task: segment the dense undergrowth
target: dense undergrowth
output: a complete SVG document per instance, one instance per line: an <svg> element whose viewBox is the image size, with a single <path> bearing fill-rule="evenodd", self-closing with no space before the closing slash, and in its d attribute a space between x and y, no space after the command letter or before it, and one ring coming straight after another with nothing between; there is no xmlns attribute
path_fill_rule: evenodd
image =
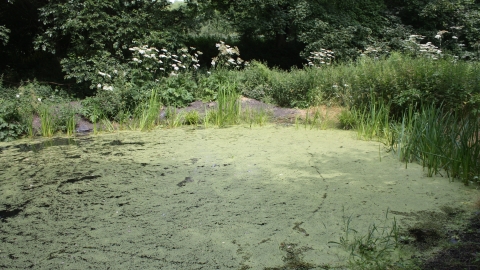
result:
<svg viewBox="0 0 480 270"><path fill-rule="evenodd" d="M339 127L357 130L360 138L381 141L404 162L421 162L428 170L428 175L445 174L454 179L460 179L466 184L479 179L479 111L480 105L479 62L457 61L453 58L434 59L426 57L415 57L394 53L383 59L364 57L354 62L331 65L318 65L287 71L269 68L260 62L253 62L247 65L238 57L232 61L231 54L219 54L216 65L210 71L191 68L159 78L139 86L119 76L110 80L108 85L103 81L103 89L99 88L97 94L81 101L81 106L76 106L72 98L65 91L31 81L16 89L2 87L2 96L0 100L0 140L10 140L25 136L51 136L60 131L74 136L76 123L81 116L110 131L121 128L149 130L156 126L174 127L184 124L198 124L220 126L243 123L261 125L268 121L268 112L243 111L237 98L241 95L285 107L306 108L319 105L340 106L345 108L339 117ZM177 113L175 108L185 106L195 100L218 101L218 106L201 115L197 112ZM41 134L36 134L31 122L35 116L41 117ZM164 107L169 107L161 122L159 112ZM229 51L230 46L223 44L223 49Z"/></svg>
<svg viewBox="0 0 480 270"><path fill-rule="evenodd" d="M428 176L439 174L461 181L466 185L479 182L480 170L480 109L479 63L460 61L450 58L415 57L393 52L388 58L363 57L356 61L331 65L313 65L288 71L269 68L261 62L246 63L230 54L220 54L212 68L208 70L184 67L184 72L175 72L185 63L178 60L168 75L154 78L140 74L136 83L121 76L113 76L99 71L105 80L100 81L96 95L79 101L61 89L57 89L35 82L27 82L17 88L1 87L0 108L0 141L14 140L21 137L52 136L60 132L75 136L78 120L82 117L93 123L95 134L99 131L114 132L122 129L147 131L158 127L173 128L183 125L196 125L222 127L239 124L264 125L271 119L270 111L263 109L241 108L240 96L244 96L284 107L311 108L321 105L343 107L342 112L338 116L338 128L356 130L359 139L379 141L407 165L412 162L423 164ZM346 236L336 242L351 252L350 262L352 269L412 269L409 261L402 267L394 255L398 246L398 230L394 222L391 230L380 230L373 225L366 236L354 234L348 238L350 230L347 225ZM318 111L312 109L304 118L295 120L295 124L319 128L327 127ZM205 107L205 112L176 110L196 100L216 101L216 107ZM40 119L40 129L34 129L34 119ZM230 47L219 44L222 50L229 51Z"/></svg>

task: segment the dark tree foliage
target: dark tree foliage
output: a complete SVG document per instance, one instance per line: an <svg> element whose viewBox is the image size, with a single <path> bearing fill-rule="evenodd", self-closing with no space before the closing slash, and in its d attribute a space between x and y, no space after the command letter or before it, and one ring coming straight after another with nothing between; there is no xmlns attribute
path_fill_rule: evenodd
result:
<svg viewBox="0 0 480 270"><path fill-rule="evenodd" d="M403 24L412 26L415 32L426 36L432 38L440 31L446 31L442 35L442 39L448 41L442 45L450 49L455 48L456 43L464 43L466 50L478 50L478 42L480 39L480 1L469 0L396 0L394 1L386 1L388 8L398 14ZM451 38L455 36L459 38L452 41Z"/></svg>
<svg viewBox="0 0 480 270"><path fill-rule="evenodd" d="M60 72L58 59L46 53L34 50L33 41L37 35L43 33L44 28L39 21L39 17L38 8L43 6L49 1L21 0L13 1L0 1L0 75L3 75L3 79L5 83L13 83L23 79L32 79L37 77L46 80L55 80L59 78L52 71Z"/></svg>
<svg viewBox="0 0 480 270"><path fill-rule="evenodd" d="M306 63L298 56L308 57L313 50L328 49L335 51L337 61L355 59L361 52L371 48L384 52L405 49L405 42L412 33L427 36L422 42L430 41L443 50L448 50L467 59L477 59L480 46L480 1L470 0L243 0L187 0L173 9L167 0L130 0L126 1L108 0L101 1L87 0L78 1L58 0L9 0L0 2L0 70L4 83L36 78L42 81L65 83L64 78L78 84L86 83L89 87L95 81L99 71L126 70L130 54L129 47L143 45L155 46L159 48L175 49L185 44L196 46L192 33L200 33L200 26L212 21L228 24L225 28L241 38L236 41L245 59L268 60L270 65L277 65L285 68ZM208 38L200 40L215 53L215 44ZM440 33L442 38L435 38Z"/></svg>
<svg viewBox="0 0 480 270"><path fill-rule="evenodd" d="M126 70L122 67L131 55L129 47L145 45L169 48L176 47L183 39L182 34L186 31L188 19L181 10L168 10L169 4L168 0L122 1L111 0L97 1L76 1L52 0L46 5L40 8L40 19L46 30L38 36L34 43L36 49L46 51L61 57L61 64L67 78L76 79L77 83L93 81L98 72L109 72L113 70Z"/></svg>
<svg viewBox="0 0 480 270"><path fill-rule="evenodd" d="M145 44L171 49L180 45L185 38L184 34L190 26L190 20L185 9L169 9L170 3L166 0L145 0L121 1L113 0L95 1L91 0L83 1L52 0L48 1L16 0L14 1L2 1L0 5L0 45L0 50L4 56L0 62L0 74L4 74L4 82L16 81L20 79L47 78L58 81L64 78L72 80L77 83L92 82L99 71L107 71L122 67L128 60L131 55L128 48Z"/></svg>

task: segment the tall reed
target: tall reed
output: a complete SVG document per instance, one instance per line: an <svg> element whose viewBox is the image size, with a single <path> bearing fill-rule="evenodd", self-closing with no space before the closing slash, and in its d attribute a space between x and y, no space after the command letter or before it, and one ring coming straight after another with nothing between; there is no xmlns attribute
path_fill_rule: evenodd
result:
<svg viewBox="0 0 480 270"><path fill-rule="evenodd" d="M66 123L66 130L67 136L75 136L77 120L76 121L76 116L74 112L72 112L67 116Z"/></svg>
<svg viewBox="0 0 480 270"><path fill-rule="evenodd" d="M359 138L367 140L378 140L383 142L389 145L393 138L391 127L390 112L390 104L386 104L383 100L377 100L373 94L371 94L369 106L364 108L363 110L355 108L351 109L355 119L354 121L356 126L357 133Z"/></svg>
<svg viewBox="0 0 480 270"><path fill-rule="evenodd" d="M219 91L217 97L217 105L215 113L210 112L208 121L213 121L216 125L220 127L224 127L230 125L238 124L240 119L241 106L241 102L239 100L239 95L236 91L235 84L225 83L220 86Z"/></svg>
<svg viewBox="0 0 480 270"><path fill-rule="evenodd" d="M138 113L139 129L143 131L150 130L154 128L159 118L159 114L161 106L156 90L152 89L150 97L145 103L141 104Z"/></svg>
<svg viewBox="0 0 480 270"><path fill-rule="evenodd" d="M479 121L476 117L468 116L463 116L449 112L445 112L440 108L431 105L425 107L419 112L414 114L411 108L404 116L401 122L396 125L395 132L395 139L392 143L392 149L397 152L400 159L405 162L419 162L427 171L428 176L445 173L452 179L460 179L463 183L468 184L472 181L477 181L480 174L480 149L479 138L480 126Z"/></svg>
<svg viewBox="0 0 480 270"><path fill-rule="evenodd" d="M41 121L41 132L42 136L47 137L51 137L54 135L55 131L55 120L52 112L51 111L50 107L46 105L42 105L39 109L39 113Z"/></svg>

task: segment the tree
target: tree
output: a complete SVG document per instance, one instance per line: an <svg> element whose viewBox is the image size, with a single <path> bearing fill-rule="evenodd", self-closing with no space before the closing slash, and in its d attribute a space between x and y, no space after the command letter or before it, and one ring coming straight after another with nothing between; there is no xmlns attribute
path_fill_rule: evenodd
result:
<svg viewBox="0 0 480 270"><path fill-rule="evenodd" d="M0 1L0 74L7 83L12 83L24 79L32 79L36 77L48 77L46 70L55 70L55 68L51 68L53 60L52 57L46 57L47 55L40 52L36 52L33 48L33 41L36 35L43 31L42 25L38 20L38 8L44 5L47 1L37 0L10 0L8 1ZM49 66L50 68L44 68L43 64Z"/></svg>
<svg viewBox="0 0 480 270"><path fill-rule="evenodd" d="M307 45L307 50L317 50L321 48L335 49L339 56L347 58L357 53L358 49L364 49L368 44L376 41L387 21L384 15L386 8L383 0L256 0L239 0L235 1L225 0L199 0L195 1L205 10L220 10L228 20L232 21L236 28L243 38L252 39L275 39L277 47L283 47L287 42L300 41Z"/></svg>
<svg viewBox="0 0 480 270"><path fill-rule="evenodd" d="M52 0L40 8L40 20L46 29L37 36L34 43L35 49L45 51L55 55L61 59L61 64L67 78L75 79L78 83L89 82L92 87L98 76L98 72L110 72L127 69L126 64L131 56L130 47L144 45L171 48L176 47L183 39L182 35L185 31L187 19L182 9L169 10L170 1L164 0L146 0L124 1L108 0L100 1L88 0L80 1Z"/></svg>

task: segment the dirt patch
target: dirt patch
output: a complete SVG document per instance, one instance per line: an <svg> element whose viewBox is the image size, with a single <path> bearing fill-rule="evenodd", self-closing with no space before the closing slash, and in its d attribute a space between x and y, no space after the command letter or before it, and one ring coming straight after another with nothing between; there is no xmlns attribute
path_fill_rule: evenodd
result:
<svg viewBox="0 0 480 270"><path fill-rule="evenodd" d="M450 231L448 235L449 247L435 253L433 257L429 259L423 264L422 269L429 270L473 270L480 269L480 212L476 212L474 216L470 220L469 224L459 231Z"/></svg>

